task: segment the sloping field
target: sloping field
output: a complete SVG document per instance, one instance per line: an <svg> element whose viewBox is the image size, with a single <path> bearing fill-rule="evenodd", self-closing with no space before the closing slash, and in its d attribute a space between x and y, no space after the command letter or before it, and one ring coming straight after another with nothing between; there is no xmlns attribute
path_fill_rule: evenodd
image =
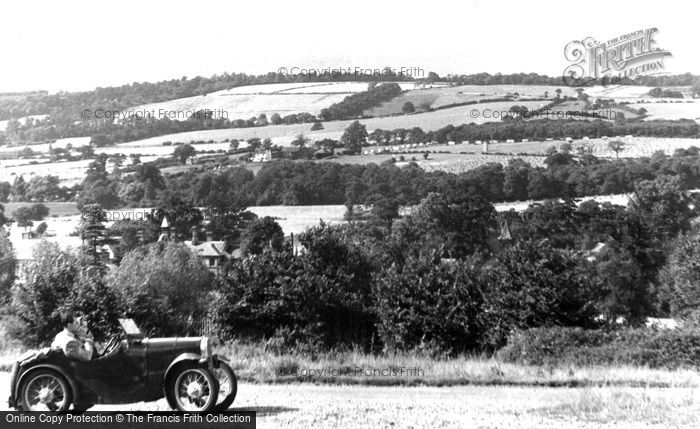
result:
<svg viewBox="0 0 700 429"><path fill-rule="evenodd" d="M307 83L277 84L244 86L215 92L205 95L178 99L165 102L142 105L134 107L129 110L140 111L153 111L155 116L160 118L167 112L192 112L203 109L218 110L223 110L230 120L256 117L263 113L270 117L274 112L284 116L289 114L306 112L316 115L322 110L352 94L368 90L368 82L313 82ZM185 114L178 115L170 113L175 120L183 120L187 119ZM401 83L402 89L413 89L414 83Z"/></svg>
<svg viewBox="0 0 700 429"><path fill-rule="evenodd" d="M461 86L455 86L419 89L406 92L395 98L379 106L364 112L367 116L382 116L402 113L402 106L407 102L413 103L417 111L423 103L433 108L486 99L502 98L509 94L518 93L521 98L543 98L546 91L549 98L555 97L557 88L562 90L561 96L576 96L575 88L550 86L506 85L465 85ZM513 104L519 103L513 100Z"/></svg>
<svg viewBox="0 0 700 429"><path fill-rule="evenodd" d="M674 101L666 102L638 103L630 104L629 106L636 109L643 108L647 110L648 119L667 119L671 120L680 119L690 119L700 121L700 104L695 100L683 100L682 102Z"/></svg>
<svg viewBox="0 0 700 429"><path fill-rule="evenodd" d="M186 143L193 140L198 140L220 142L227 139L246 140L250 138L271 138L275 144L288 145L297 135L302 133L313 142L327 138L339 139L352 120L323 122L324 130L310 132L311 124L280 125L261 127L195 131L161 136L118 145L117 147L140 146L140 147L159 146L166 141ZM514 102L497 102L451 108L429 112L398 116L363 119L359 121L366 126L369 133L378 128L389 129L420 127L425 131L434 130L450 125L458 125L466 123L481 123L499 121L499 117L494 118L493 112L508 111ZM544 102L521 102L520 105L524 105L531 109L539 108ZM471 114L475 108L477 113Z"/></svg>
<svg viewBox="0 0 700 429"><path fill-rule="evenodd" d="M606 119L614 120L618 117L629 119L633 119L639 116L633 112L616 107L606 108L595 110L590 106L586 107L586 102L579 100L573 101L566 101L553 107L537 116L534 116L528 119L579 119L584 120L592 118L584 116L587 112L591 114L595 112L602 117Z"/></svg>

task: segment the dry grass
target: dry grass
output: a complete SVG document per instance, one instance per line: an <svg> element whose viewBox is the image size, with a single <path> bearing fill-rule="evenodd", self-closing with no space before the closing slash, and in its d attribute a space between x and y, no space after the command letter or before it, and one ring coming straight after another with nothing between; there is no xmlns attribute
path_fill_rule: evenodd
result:
<svg viewBox="0 0 700 429"><path fill-rule="evenodd" d="M261 383L311 382L318 383L372 385L428 385L435 386L470 385L574 386L646 386L669 387L700 387L700 374L692 370L680 370L670 371L628 366L608 367L544 367L505 363L493 358L481 356L436 357L426 353L399 353L372 355L357 351L314 353L296 352L277 354L264 344L247 344L235 341L219 348L219 353L229 357L235 370L243 380ZM396 374L390 375L378 373L377 369L393 369Z"/></svg>
<svg viewBox="0 0 700 429"><path fill-rule="evenodd" d="M697 418L700 413L700 401L695 389L685 389L673 395L667 395L657 390L643 389L637 389L633 390L620 388L602 389L585 388L566 393L559 404L539 410L550 417L557 416L579 420L604 423L624 421L629 422L644 422L650 424L664 424L668 426L685 426L693 422L697 422Z"/></svg>

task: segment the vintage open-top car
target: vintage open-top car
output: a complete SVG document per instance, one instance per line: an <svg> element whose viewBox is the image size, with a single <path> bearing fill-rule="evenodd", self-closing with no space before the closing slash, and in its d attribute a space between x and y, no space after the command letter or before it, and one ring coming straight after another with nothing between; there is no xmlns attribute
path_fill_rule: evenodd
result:
<svg viewBox="0 0 700 429"><path fill-rule="evenodd" d="M59 349L44 349L26 353L13 365L11 379L10 406L24 411L67 411L72 404L75 411L85 410L94 404L121 404L145 401L153 401L165 397L171 408L183 411L201 412L227 409L232 404L237 392L237 381L233 370L223 357L213 354L209 337L145 338L132 319L120 319L123 332L110 338L100 355L87 362L70 359Z"/></svg>

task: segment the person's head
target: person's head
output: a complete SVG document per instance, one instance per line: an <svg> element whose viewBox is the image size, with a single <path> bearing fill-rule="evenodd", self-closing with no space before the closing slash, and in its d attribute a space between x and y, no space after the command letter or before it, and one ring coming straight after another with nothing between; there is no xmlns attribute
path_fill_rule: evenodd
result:
<svg viewBox="0 0 700 429"><path fill-rule="evenodd" d="M62 326L70 332L75 333L79 333L84 322L82 315L79 315L70 310L65 310L61 312L60 317Z"/></svg>

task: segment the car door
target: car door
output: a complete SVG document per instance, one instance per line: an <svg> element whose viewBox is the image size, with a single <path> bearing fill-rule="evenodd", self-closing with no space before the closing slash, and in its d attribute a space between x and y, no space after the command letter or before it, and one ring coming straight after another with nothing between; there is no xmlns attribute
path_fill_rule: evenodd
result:
<svg viewBox="0 0 700 429"><path fill-rule="evenodd" d="M73 361L73 372L79 382L99 397L99 403L120 403L124 400L137 394L140 389L139 380L140 371L132 365L128 355L128 344L123 340L119 347L107 355L85 362Z"/></svg>

